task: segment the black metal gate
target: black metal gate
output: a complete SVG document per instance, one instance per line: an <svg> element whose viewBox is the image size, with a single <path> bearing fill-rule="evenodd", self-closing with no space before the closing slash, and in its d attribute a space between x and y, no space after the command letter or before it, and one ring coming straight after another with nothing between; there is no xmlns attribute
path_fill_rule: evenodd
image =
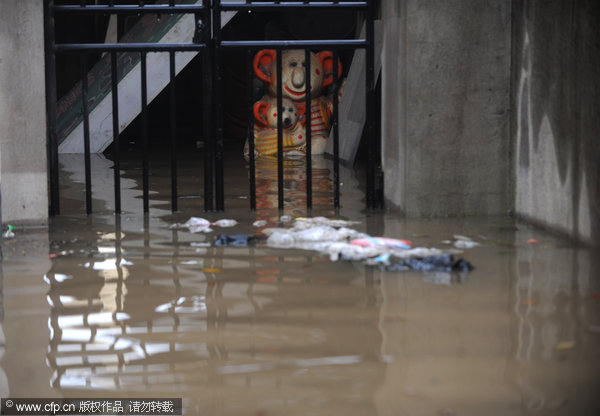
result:
<svg viewBox="0 0 600 416"><path fill-rule="evenodd" d="M50 215L60 215L59 174L59 139L57 135L57 109L56 54L78 54L81 65L81 112L83 119L85 174L86 214L92 214L92 183L90 163L90 135L88 99L87 62L88 54L104 52L110 55L112 106L115 214L121 214L120 154L118 144L119 130L118 57L123 52L139 53L141 73L141 120L143 212L149 212L149 195L147 65L147 54L153 52L169 53L170 83L171 203L172 211L178 211L177 142L175 95L175 56L177 52L199 52L202 58L203 114L202 114L205 143L204 160L204 211L225 210L224 169L222 52L226 50L244 50L249 64L257 50L266 48L278 51L289 49L304 49L306 56L307 73L310 73L310 50L326 48L333 51L335 85L338 84L337 57L340 50L366 49L366 94L365 98L367 155L366 164L367 208L381 208L382 200L380 160L380 139L377 127L379 115L376 111L376 98L374 56L374 0L358 1L237 1L205 0L197 2L169 0L163 4L121 4L117 1L106 0L103 5L91 4L84 0L79 4L57 5L54 0L45 0L46 80L50 198ZM365 17L366 35L363 39L245 40L222 40L221 15L225 12L251 13L249 12L288 11L353 10ZM168 15L193 14L196 24L194 37L187 43L56 43L55 38L55 15L70 14L78 16L101 15ZM334 95L332 122L333 134L333 203L336 210L340 207L339 164L338 96L337 91ZM307 117L306 188L307 210L312 208L310 133L310 117ZM250 209L256 209L256 186L253 141L249 139L250 193ZM283 211L284 203L283 170L283 153L277 151L278 207ZM248 104L248 137L253 137L252 108ZM277 125L278 149L282 149L282 122L280 114ZM276 67L277 79L281 79L282 70L281 53L277 53ZM306 104L310 110L310 85L307 85ZM277 103L281 107L281 81L278 86ZM249 69L248 82L252 83L252 75Z"/></svg>

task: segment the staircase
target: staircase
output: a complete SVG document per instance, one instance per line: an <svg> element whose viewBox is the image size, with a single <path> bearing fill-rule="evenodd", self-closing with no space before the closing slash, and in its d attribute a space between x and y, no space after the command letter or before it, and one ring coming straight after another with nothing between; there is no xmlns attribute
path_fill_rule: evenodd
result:
<svg viewBox="0 0 600 416"><path fill-rule="evenodd" d="M100 153L113 142L111 69L110 54L105 54L101 59L88 73L88 95L90 135L90 152ZM189 43L195 34L195 24L193 15L185 15L162 15L159 20L155 15L144 15L140 20L119 42L123 43L146 42L171 43ZM141 111L141 99L140 54L136 52L118 53L119 132L123 131L137 116ZM81 95L81 81L73 89L59 100L57 107L57 133L59 144L59 154L80 154L84 152L82 102ZM169 84L169 54L165 52L147 54L147 93L149 103ZM197 52L178 52L175 59L175 70L177 74L193 59ZM223 12L221 18L222 27L226 25L236 13L232 12Z"/></svg>

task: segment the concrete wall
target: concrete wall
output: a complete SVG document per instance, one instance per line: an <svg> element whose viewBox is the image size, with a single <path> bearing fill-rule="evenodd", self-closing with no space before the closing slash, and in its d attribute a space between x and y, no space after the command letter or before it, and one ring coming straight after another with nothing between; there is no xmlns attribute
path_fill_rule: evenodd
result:
<svg viewBox="0 0 600 416"><path fill-rule="evenodd" d="M600 35L597 25L600 20L600 3L594 0L550 0L542 2L514 0L513 69L513 116L512 131L515 143L516 201L517 214L529 220L571 235L580 239L600 244Z"/></svg>
<svg viewBox="0 0 600 416"><path fill-rule="evenodd" d="M0 177L2 199L1 206L2 222L46 224L48 215L46 161L46 125L45 102L44 49L43 0L1 0L0 5L0 149L1 166Z"/></svg>
<svg viewBox="0 0 600 416"><path fill-rule="evenodd" d="M410 217L433 216L487 215L506 214L512 207L510 195L509 132L511 23L511 0L400 0L382 2L382 17L384 21L382 104L383 163L385 172L385 192L388 204L399 208Z"/></svg>

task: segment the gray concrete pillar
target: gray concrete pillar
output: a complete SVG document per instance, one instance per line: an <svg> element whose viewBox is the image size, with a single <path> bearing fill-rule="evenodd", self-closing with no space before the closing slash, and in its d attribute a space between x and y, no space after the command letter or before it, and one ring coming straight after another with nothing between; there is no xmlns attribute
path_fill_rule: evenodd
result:
<svg viewBox="0 0 600 416"><path fill-rule="evenodd" d="M399 208L410 217L506 214L512 207L510 192L509 130L511 23L511 0L482 1L478 0L401 0L381 2L384 33L382 65L382 113L383 165L385 173L385 193L388 204Z"/></svg>
<svg viewBox="0 0 600 416"><path fill-rule="evenodd" d="M1 167L0 171L2 202L1 200L2 221L13 223L46 224L48 217L46 135L43 0L1 0L0 5L0 147Z"/></svg>

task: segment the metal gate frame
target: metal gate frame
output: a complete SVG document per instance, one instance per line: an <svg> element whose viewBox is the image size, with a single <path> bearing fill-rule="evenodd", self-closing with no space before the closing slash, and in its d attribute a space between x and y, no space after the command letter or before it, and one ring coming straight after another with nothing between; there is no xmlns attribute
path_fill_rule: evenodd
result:
<svg viewBox="0 0 600 416"><path fill-rule="evenodd" d="M169 0L168 4L136 5L118 5L112 0L106 5L88 5L85 0L81 0L80 5L55 5L53 0L44 0L46 65L47 140L50 192L50 216L60 215L57 114L56 53L79 53L81 62L82 105L84 140L86 215L92 214L90 143L87 73L87 53L110 52L111 61L112 103L114 158L114 190L115 214L121 214L119 134L117 52L139 52L141 57L141 91L142 103L141 116L143 213L149 213L149 184L146 57L148 52L169 52L170 74L169 94L170 108L171 182L171 210L177 212L177 142L175 96L175 53L193 51L202 54L204 162L204 211L225 211L224 190L224 159L222 79L221 51L227 49L246 50L249 64L255 50L267 48L279 51L286 49L305 49L308 73L310 69L309 50L316 48L331 48L334 55L334 85L337 85L337 58L339 49L366 49L366 117L367 153L366 182L367 186L366 205L368 209L381 208L383 196L381 186L375 182L380 175L380 138L375 127L380 115L375 113L374 18L374 0L336 1L240 1L202 0L202 4L175 4L175 0ZM221 34L221 13L229 11L246 12L250 11L307 10L336 9L355 10L364 13L366 25L366 39L328 40L223 41ZM54 15L64 13L87 15L195 14L196 32L192 42L185 43L56 43ZM338 98L337 91L334 95L333 111L334 209L339 210L339 162ZM312 166L310 150L310 117L307 117L307 143L309 147L306 158L307 208L310 212L312 205ZM256 185L253 141L250 139L250 209L256 210ZM277 164L278 178L278 205L280 212L284 209L283 170L283 154L278 150ZM253 137L252 98L248 106L249 124L247 137ZM278 149L282 148L282 114L278 111ZM277 78L281 79L281 53L277 53ZM278 85L278 105L281 106L281 84ZM249 82L253 75L249 65ZM306 96L309 109L310 91Z"/></svg>

